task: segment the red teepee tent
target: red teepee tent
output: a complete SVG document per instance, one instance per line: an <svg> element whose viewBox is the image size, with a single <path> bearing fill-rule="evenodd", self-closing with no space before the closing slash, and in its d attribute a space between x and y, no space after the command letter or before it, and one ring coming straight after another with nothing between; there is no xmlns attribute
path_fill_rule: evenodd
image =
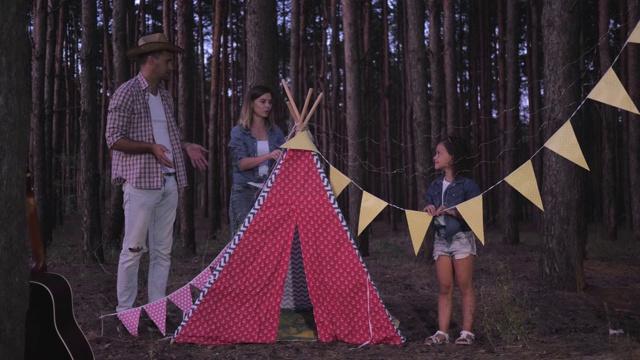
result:
<svg viewBox="0 0 640 360"><path fill-rule="evenodd" d="M404 339L383 304L359 253L334 196L317 154L307 151L288 149L276 167L243 225L230 244L207 284L175 333L173 341L183 343L214 344L245 343L272 343L276 341L281 304L290 263L294 233L297 227L309 299L312 304L319 342L341 341L356 344L401 344Z"/></svg>

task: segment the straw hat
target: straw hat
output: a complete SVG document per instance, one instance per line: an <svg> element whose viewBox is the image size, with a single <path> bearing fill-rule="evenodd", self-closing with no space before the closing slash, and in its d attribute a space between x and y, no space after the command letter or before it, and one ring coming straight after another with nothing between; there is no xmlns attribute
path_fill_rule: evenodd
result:
<svg viewBox="0 0 640 360"><path fill-rule="evenodd" d="M137 46L132 48L128 50L127 55L130 60L135 60L142 54L158 51L162 50L174 53L182 53L185 51L183 49L168 42L166 36L162 33L155 33L150 35L142 36L138 41Z"/></svg>

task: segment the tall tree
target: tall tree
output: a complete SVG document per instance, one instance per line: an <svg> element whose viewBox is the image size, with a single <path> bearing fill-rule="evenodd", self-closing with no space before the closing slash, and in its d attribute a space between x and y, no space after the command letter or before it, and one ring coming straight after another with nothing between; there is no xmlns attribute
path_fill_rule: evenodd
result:
<svg viewBox="0 0 640 360"><path fill-rule="evenodd" d="M291 0L290 27L290 51L289 66L290 72L289 72L291 92L297 105L300 101L300 90L299 86L300 80L300 68L299 64L300 56L300 46L301 44L300 39L301 23L300 19L301 15L301 5L302 1Z"/></svg>
<svg viewBox="0 0 640 360"><path fill-rule="evenodd" d="M0 326L0 353L5 360L23 360L25 338L25 320L28 306L29 288L28 253L25 212L25 167L27 163L29 114L23 110L29 108L30 97L29 78L29 62L19 61L15 59L29 59L29 37L27 31L27 2L20 0L3 1L3 9L0 13L0 24L4 30L0 32L0 46L3 50L0 54L0 80L3 85L0 89L0 137L0 167L2 192L0 192L0 224L0 265L0 272L6 276L0 276L0 316L3 320Z"/></svg>
<svg viewBox="0 0 640 360"><path fill-rule="evenodd" d="M99 132L97 128L99 123L97 108L97 61L99 53L98 45L97 18L97 6L95 0L82 0L82 44L80 57L81 63L80 83L81 92L79 124L80 132L80 152L78 195L78 204L82 217L83 248L85 257L89 256L100 262L104 261L103 249L101 239L102 230L101 225L99 195L100 175L98 167L98 152L96 139Z"/></svg>
<svg viewBox="0 0 640 360"><path fill-rule="evenodd" d="M437 0L429 0L429 58L431 87L430 102L431 132L432 140L430 153L432 153L435 145L442 136L443 111L444 107L444 79L443 58L441 34L441 22L442 10L441 1Z"/></svg>
<svg viewBox="0 0 640 360"><path fill-rule="evenodd" d="M456 68L456 44L455 39L456 37L455 0L444 0L443 12L444 14L444 26L443 30L444 46L444 73L445 83L446 105L447 133L452 134L456 133L456 128L459 123L458 114L458 97L457 86L458 82Z"/></svg>
<svg viewBox="0 0 640 360"><path fill-rule="evenodd" d="M408 35L407 44L409 57L405 66L411 70L412 74L410 78L411 93L409 95L411 99L413 111L413 117L412 121L415 138L415 156L416 168L420 185L418 187L419 195L424 193L428 184L428 170L433 166L430 149L431 145L428 136L430 134L429 109L427 105L427 88L426 53L424 29L425 19L425 7L423 1L409 1L405 3L407 14L407 31Z"/></svg>
<svg viewBox="0 0 640 360"><path fill-rule="evenodd" d="M542 145L540 132L541 120L542 99L540 75L541 70L541 63L540 16L540 0L529 0L529 5L527 9L527 29L526 33L527 39L526 73L527 77L527 91L529 107L529 156L533 155ZM542 156L535 156L532 161L538 183L542 184ZM535 225L540 223L541 215L539 212L534 212L533 217Z"/></svg>
<svg viewBox="0 0 640 360"><path fill-rule="evenodd" d="M277 74L277 56L276 52L277 46L277 14L275 1L251 0L246 0L246 22L245 27L246 35L246 74L245 91L254 85L263 85L275 88L278 83ZM277 111L276 107L274 103L274 111Z"/></svg>
<svg viewBox="0 0 640 360"><path fill-rule="evenodd" d="M44 83L46 52L47 14L47 0L33 0L33 32L31 66L31 113L30 166L33 173L37 209L39 214L47 214L47 206L50 202L47 183L45 134L44 91ZM48 245L51 241L51 222L49 216L40 218L41 226L41 232L44 243Z"/></svg>
<svg viewBox="0 0 640 360"><path fill-rule="evenodd" d="M113 72L112 89L116 89L129 78L129 62L126 55L127 45L127 31L126 16L131 0L112 0L113 21L112 30ZM110 166L105 173L108 179L110 194L104 219L103 243L117 249L120 245L121 238L124 227L123 196L122 186L110 184Z"/></svg>
<svg viewBox="0 0 640 360"><path fill-rule="evenodd" d="M586 285L583 266L586 240L586 226L584 214L580 212L583 207L583 170L551 151L544 151L543 199L545 206L543 233L540 258L540 273L542 280L552 288L570 291L581 291ZM578 65L580 36L580 13L574 9L572 3L561 1L546 1L543 6L542 13L543 45L544 53L545 101L547 105L545 117L545 138L549 139L567 120L571 121L575 128L579 126L581 120L576 116L568 120L580 102L580 77Z"/></svg>
<svg viewBox="0 0 640 360"><path fill-rule="evenodd" d="M635 239L640 241L640 137L640 116L630 113L628 124L628 166L629 188L631 211L630 225ZM640 98L640 85L636 80L640 75L640 52L637 46L629 46L628 51L628 79L635 79L628 82L629 95L632 99L636 99ZM630 36L639 20L638 5L636 1L627 0L629 19L629 27L627 36Z"/></svg>
<svg viewBox="0 0 640 360"><path fill-rule="evenodd" d="M505 90L504 133L500 135L504 137L502 176L505 177L516 169L517 157L517 145L519 126L520 102L519 56L518 45L519 33L518 28L519 20L518 1L506 1L506 14L505 53ZM514 189L506 184L500 194L502 198L502 203L500 207L502 212L503 242L516 245L520 242L519 237L518 212L519 206Z"/></svg>
<svg viewBox="0 0 640 360"><path fill-rule="evenodd" d="M221 93L220 62L221 50L221 36L225 23L223 20L223 4L222 0L216 0L214 3L213 42L212 46L211 69L210 100L208 130L208 139L209 149L208 158L209 162L208 173L208 192L209 196L208 211L210 218L210 232L209 237L212 238L215 230L219 228L221 213L219 204L222 202L220 198L220 193L221 182L217 172L219 168L219 156L218 152L219 146L219 125L225 121L219 117L219 108Z"/></svg>
<svg viewBox="0 0 640 360"><path fill-rule="evenodd" d="M363 135L363 122L361 118L360 97L360 67L359 36L360 30L358 23L360 2L342 0L344 43L345 54L344 55L346 80L345 92L346 98L345 104L347 121L348 161L348 177L357 184L363 184L364 174L362 162L365 157ZM351 191L349 195L349 223L353 233L357 233L358 225L360 204L362 196L361 191ZM364 250L362 255L366 255Z"/></svg>
<svg viewBox="0 0 640 360"><path fill-rule="evenodd" d="M615 240L617 237L617 212L615 199L617 190L616 167L615 130L617 119L617 110L611 106L600 106L601 126L602 159L600 163L602 167L601 171L602 175L602 217L604 234L607 239ZM609 27L610 23L609 12L609 0L600 0L599 5L598 26L599 32L598 52L600 64L600 74L603 75L608 71L612 64L609 36Z"/></svg>
<svg viewBox="0 0 640 360"><path fill-rule="evenodd" d="M187 140L193 132L194 122L193 100L195 55L193 40L193 0L177 0L177 21L178 25L177 44L184 49L186 53L178 55L178 73L179 77L178 84L178 124L182 138ZM195 254L196 248L194 222L194 195L195 181L193 167L187 167L188 186L180 189L180 201L178 209L180 220L180 233L184 249L191 253ZM187 141L195 141L193 138Z"/></svg>

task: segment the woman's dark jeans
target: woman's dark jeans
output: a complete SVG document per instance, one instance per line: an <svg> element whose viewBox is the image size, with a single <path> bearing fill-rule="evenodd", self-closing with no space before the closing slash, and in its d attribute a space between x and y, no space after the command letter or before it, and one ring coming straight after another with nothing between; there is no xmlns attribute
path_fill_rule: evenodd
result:
<svg viewBox="0 0 640 360"><path fill-rule="evenodd" d="M261 190L260 188L247 184L233 184L231 189L229 211L231 238L233 238L240 228L245 219L252 208Z"/></svg>

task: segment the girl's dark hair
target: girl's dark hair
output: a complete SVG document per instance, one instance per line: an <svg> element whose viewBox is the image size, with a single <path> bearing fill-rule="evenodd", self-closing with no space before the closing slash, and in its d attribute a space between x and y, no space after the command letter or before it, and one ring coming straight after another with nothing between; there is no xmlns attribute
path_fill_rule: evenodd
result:
<svg viewBox="0 0 640 360"><path fill-rule="evenodd" d="M449 135L438 143L443 145L447 151L453 158L452 166L454 175L457 176L462 176L471 177L471 170L473 163L468 144L463 138L453 135Z"/></svg>

